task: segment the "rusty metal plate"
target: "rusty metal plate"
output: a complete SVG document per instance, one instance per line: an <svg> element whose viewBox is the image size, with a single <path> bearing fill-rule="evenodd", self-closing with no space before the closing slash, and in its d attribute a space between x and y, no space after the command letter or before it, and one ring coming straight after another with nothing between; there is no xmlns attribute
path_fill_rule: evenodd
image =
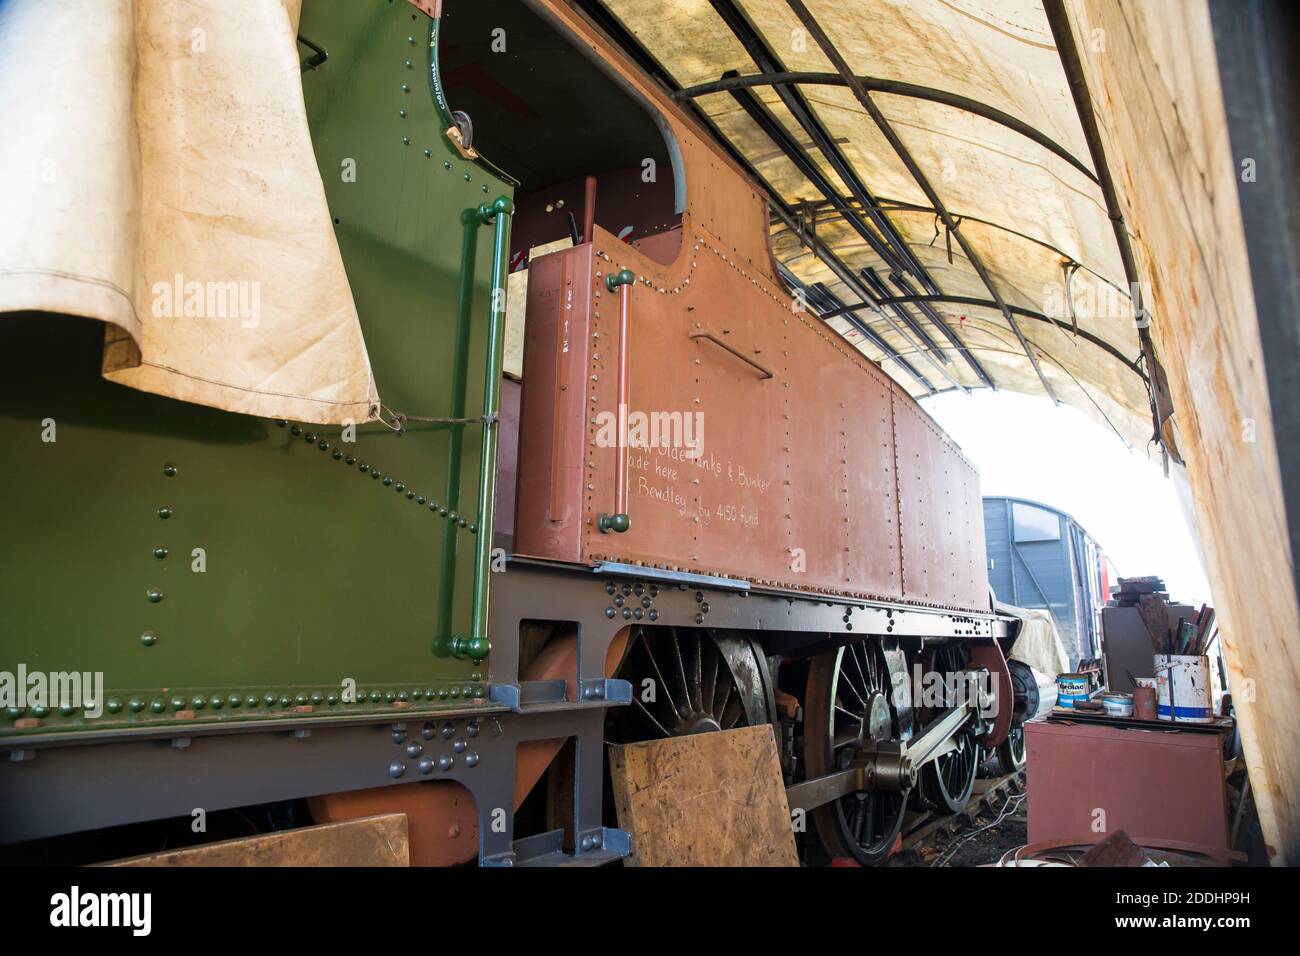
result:
<svg viewBox="0 0 1300 956"><path fill-rule="evenodd" d="M581 561L581 526L585 493L584 438L588 420L587 369L592 340L592 246L584 245L540 257L530 265L525 336L524 379L519 426L517 502L515 552L574 562Z"/></svg>
<svg viewBox="0 0 1300 956"><path fill-rule="evenodd" d="M1105 834L1122 828L1141 844L1171 841L1218 849L1229 847L1221 736L1214 734L1138 732L1121 728L1037 720L1025 724L1028 765L1028 838L1031 843L1060 839L1096 842ZM1097 807L1105 807L1104 832L1094 831Z"/></svg>
<svg viewBox="0 0 1300 956"><path fill-rule="evenodd" d="M981 502L977 472L925 412L896 386L892 391L902 553L903 599L926 604L988 611L989 603Z"/></svg>
<svg viewBox="0 0 1300 956"><path fill-rule="evenodd" d="M831 334L814 317L793 313L786 293L732 257L729 249L689 226L678 263L666 268L597 226L595 242L538 259L530 269L516 542L520 553L591 563L603 560L743 578L756 583L833 594L987 611L981 501L975 472L957 450L884 373ZM626 533L601 533L599 517L614 512L616 415L620 297L606 288L603 278L627 267L639 278L631 288L629 416L660 417L667 434L646 430L649 446L630 450L628 473L631 526ZM703 435L698 457L686 443Z"/></svg>
<svg viewBox="0 0 1300 956"><path fill-rule="evenodd" d="M756 286L727 281L733 268L705 249L691 250L690 283L667 286L636 283L631 296L629 409L632 415L660 416L669 433L650 434L651 448L633 448L629 463L632 528L623 535L603 534L590 523L585 527L585 555L761 579L788 577L785 476L782 451L773 438L771 424L780 420L786 389L781 322L757 321L766 303L769 317L776 303ZM594 278L593 353L588 380L597 414L613 411L619 299L604 289L599 274ZM601 443L599 425L588 425L589 520L612 508L615 450ZM597 272L630 267L641 276L650 272L644 256L599 230L598 248Z"/></svg>
<svg viewBox="0 0 1300 956"><path fill-rule="evenodd" d="M441 15L442 0L408 0L412 5L432 19L439 19Z"/></svg>
<svg viewBox="0 0 1300 956"><path fill-rule="evenodd" d="M809 579L819 587L860 596L896 600L902 597L889 382L885 376L820 326L820 321L805 316L790 322L788 342L793 380L787 394L785 430L791 488L792 544L806 550ZM797 586L800 578L787 579Z"/></svg>

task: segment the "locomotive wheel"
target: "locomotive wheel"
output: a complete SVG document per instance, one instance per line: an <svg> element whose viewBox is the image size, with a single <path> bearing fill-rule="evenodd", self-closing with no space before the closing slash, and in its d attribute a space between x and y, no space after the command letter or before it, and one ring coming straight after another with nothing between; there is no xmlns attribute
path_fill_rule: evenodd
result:
<svg viewBox="0 0 1300 956"><path fill-rule="evenodd" d="M920 788L925 801L939 811L951 815L962 811L970 799L981 758L980 749L971 731L963 731L953 737L956 748L928 763L921 770ZM931 670L946 675L962 669L965 663L964 648L954 644L936 648L931 659ZM934 719L942 708L927 715L927 719Z"/></svg>
<svg viewBox="0 0 1300 956"><path fill-rule="evenodd" d="M1024 769L1027 761L1025 733L1023 724L1013 724L1006 739L997 749L997 755L1003 773L1015 773Z"/></svg>
<svg viewBox="0 0 1300 956"><path fill-rule="evenodd" d="M897 740L896 715L890 700L889 670L877 641L866 641L825 652L811 661L804 705L804 747L806 774L810 779L848 768L867 741ZM812 817L823 847L834 857L850 857L864 866L883 862L893 848L902 825L908 798L907 792L865 791L852 793L813 809Z"/></svg>
<svg viewBox="0 0 1300 956"><path fill-rule="evenodd" d="M632 683L632 705L613 709L607 722L606 737L611 743L625 743L710 732L770 722L770 709L757 652L748 640L703 629L635 627L616 676Z"/></svg>

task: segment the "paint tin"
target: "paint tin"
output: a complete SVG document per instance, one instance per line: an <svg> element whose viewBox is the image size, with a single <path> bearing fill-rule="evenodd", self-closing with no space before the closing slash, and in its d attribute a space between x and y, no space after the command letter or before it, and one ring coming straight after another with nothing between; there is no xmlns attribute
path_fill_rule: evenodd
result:
<svg viewBox="0 0 1300 956"><path fill-rule="evenodd" d="M1155 655L1154 660L1158 689L1158 714L1160 719L1181 722L1209 723L1213 720L1209 663L1207 656L1172 655Z"/></svg>
<svg viewBox="0 0 1300 956"><path fill-rule="evenodd" d="M1134 713L1134 700L1131 695L1123 693L1106 693L1101 698L1105 714L1112 717L1131 717Z"/></svg>
<svg viewBox="0 0 1300 956"><path fill-rule="evenodd" d="M1155 679L1139 678L1133 694L1134 717L1143 720L1157 720L1157 688Z"/></svg>
<svg viewBox="0 0 1300 956"><path fill-rule="evenodd" d="M1077 702L1083 702L1089 699L1091 684L1090 676L1086 674L1070 673L1066 673L1057 675L1057 707L1072 709Z"/></svg>

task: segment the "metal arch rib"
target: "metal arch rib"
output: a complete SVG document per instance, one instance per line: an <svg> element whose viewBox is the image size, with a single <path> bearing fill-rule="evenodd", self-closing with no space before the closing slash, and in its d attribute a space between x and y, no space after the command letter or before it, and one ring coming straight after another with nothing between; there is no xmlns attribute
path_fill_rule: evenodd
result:
<svg viewBox="0 0 1300 956"><path fill-rule="evenodd" d="M829 317L843 315L883 356L883 361L892 361L909 374L930 394L937 394L937 390L915 367L867 324L857 316L855 310L844 308L843 302L821 284L806 286L783 265L778 264L779 273L791 287L804 291L808 301L818 316L824 321ZM862 308L870 308L864 304Z"/></svg>
<svg viewBox="0 0 1300 956"><path fill-rule="evenodd" d="M1060 404L1060 400L1048 381L1030 345L993 281L982 260L964 236L926 176L883 114L871 99L869 93L849 69L847 63L816 20L801 0L787 0L787 4L817 42L822 51L835 67L923 192L939 214L945 225L955 238L1015 334L1047 394L1055 404Z"/></svg>
<svg viewBox="0 0 1300 956"><path fill-rule="evenodd" d="M1067 162L1095 184L1100 185L1100 180L1092 170L1063 146L1042 132L1010 114L981 102L952 92L905 82L868 76L856 76L857 80L866 90L931 102L955 108L994 122L1023 136ZM849 81L838 73L788 71L780 73L766 73L726 76L721 79L688 87L673 94L674 100L683 101L710 94L762 86L791 85L821 85L850 86Z"/></svg>
<svg viewBox="0 0 1300 956"><path fill-rule="evenodd" d="M866 215L886 239L892 254L884 257L894 269L901 266L916 276L929 292L941 292L930 275L878 206L855 168L814 115L811 108L798 90L777 85L774 89L783 104L862 207ZM785 66L733 0L708 0L714 11L741 44L757 67L764 73L783 73ZM732 96L754 96L747 91L735 91Z"/></svg>
<svg viewBox="0 0 1300 956"><path fill-rule="evenodd" d="M867 304L863 306L856 306L854 309L869 308L882 318L898 336L916 350L941 376L949 381L955 389L964 389L939 362L934 355L923 347L916 345L903 327L883 308L876 304L874 297L862 280L858 279L846 265L828 248L813 236L803 236L804 244L829 268L836 278L847 286ZM798 234L798 228L792 217L779 207L772 207L774 211L790 229ZM924 382L931 393L935 391L930 382Z"/></svg>
<svg viewBox="0 0 1300 956"><path fill-rule="evenodd" d="M1107 161L1079 51L1064 4L1059 0L1041 0L1073 100L1077 116L1096 169L1108 216L1111 222L1134 307L1136 324L1144 358L1151 373L1149 388L1154 439L1181 462L1181 456L1164 442L1162 424L1173 412L1171 396L1159 386L1162 379L1149 329L1149 316L1143 304L1139 272L1114 182Z"/></svg>
<svg viewBox="0 0 1300 956"><path fill-rule="evenodd" d="M794 214L781 198L779 193L721 131L713 120L692 101L684 101L695 120L767 196L771 210L791 232L861 298L870 302L871 295L836 256L813 236L807 236L799 227ZM645 73L664 87L670 96L681 89L669 71L597 0L573 0L576 6L601 30ZM864 304L845 312L853 325L869 339L883 344L882 353L905 369L929 395L941 392L852 312L865 308L880 314L892 325L893 320L874 304ZM874 201L868 211L883 218L886 228L891 224ZM928 286L933 284L921 266L920 280ZM992 379L988 378L989 387L997 388Z"/></svg>
<svg viewBox="0 0 1300 956"><path fill-rule="evenodd" d="M736 88L731 94L746 113L880 257L892 272L913 274L928 292L942 294L942 290L888 218L885 212L798 91L777 85L775 92L845 185L865 215L885 239L883 244L859 214L840 194L778 119L748 89ZM784 66L733 0L709 0L712 7L761 71L774 75L785 73ZM934 351L946 365L948 360L925 332L918 329L909 316L899 316L923 342L920 352ZM981 381L993 389L997 387L986 370L971 363L970 350L954 342ZM925 354L925 358L955 387L969 392L938 362ZM842 278L856 293L869 301L874 296L863 292L859 280L851 282ZM881 316L907 341L908 337L886 312ZM950 330L942 330L951 341Z"/></svg>
<svg viewBox="0 0 1300 956"><path fill-rule="evenodd" d="M1036 311L1008 304L1009 311L1022 317L1055 325L1080 337L1107 352L1140 377L1149 386L1149 379L1138 364L1126 356L1111 343L1083 329L1074 330L1071 324L1051 317ZM964 305L998 310L999 306L996 301L970 296L957 296L920 294L897 296L879 300L871 305L887 306L895 304L909 304L932 303ZM869 306L865 304L854 304L821 313L821 318L830 318Z"/></svg>

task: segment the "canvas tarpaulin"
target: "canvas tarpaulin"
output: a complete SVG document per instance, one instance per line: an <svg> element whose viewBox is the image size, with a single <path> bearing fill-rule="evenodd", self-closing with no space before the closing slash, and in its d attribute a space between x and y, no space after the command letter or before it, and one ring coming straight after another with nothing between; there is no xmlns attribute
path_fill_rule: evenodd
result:
<svg viewBox="0 0 1300 956"><path fill-rule="evenodd" d="M1050 611L1046 609L1030 609L997 602L996 606L997 612L1019 618L1021 624L1008 657L1026 664L1036 671L1051 678L1070 670L1069 659Z"/></svg>
<svg viewBox="0 0 1300 956"><path fill-rule="evenodd" d="M1020 314L1015 318L1048 385L1044 387L1012 325L996 306L929 302L998 388L1056 397L1075 406L1137 448L1145 451L1154 430L1132 301L1107 210L1047 19L1039 0L885 0L859 3L808 0L806 5L855 75L954 93L1013 117L1059 147L1056 152L1012 127L966 109L908 94L877 92L869 94L955 220L1007 304L1060 322ZM604 5L682 89L718 81L731 70L745 77L774 70L835 75L836 68L785 0L604 0ZM860 279L862 269L874 269L891 297L907 294L891 280L893 270L739 101L752 96L860 218L869 218L862 199L770 83L687 96L766 183L772 193ZM944 225L925 191L848 86L806 81L792 88L935 284L939 295L993 301L987 285ZM946 335L915 303L901 306L922 337L890 308L865 305L854 317L834 316L827 321L915 395L987 384ZM860 303L864 297L837 277L784 222L773 226L773 253L803 286L821 282L841 304ZM758 37L757 48L727 21L731 16ZM925 292L915 275L902 275L917 294ZM907 372L899 357L926 380Z"/></svg>
<svg viewBox="0 0 1300 956"><path fill-rule="evenodd" d="M375 416L379 400L313 152L302 95L296 35L297 0L9 0L0 5L0 127L0 182L4 182L4 209L0 221L0 312L58 312L105 321L104 376L139 389L236 412L320 423L364 422Z"/></svg>

